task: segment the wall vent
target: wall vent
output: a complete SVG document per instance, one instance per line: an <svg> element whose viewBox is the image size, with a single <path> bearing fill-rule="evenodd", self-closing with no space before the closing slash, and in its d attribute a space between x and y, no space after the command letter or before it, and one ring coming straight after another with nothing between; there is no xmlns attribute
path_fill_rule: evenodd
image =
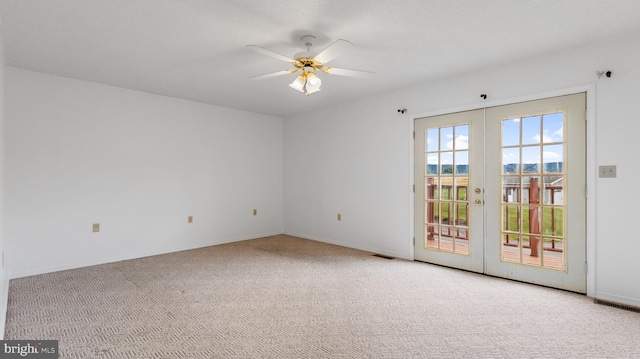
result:
<svg viewBox="0 0 640 359"><path fill-rule="evenodd" d="M624 310L640 313L640 307L631 306L631 305L622 304L614 302L603 300L598 299L594 299L594 303L608 306Z"/></svg>
<svg viewBox="0 0 640 359"><path fill-rule="evenodd" d="M380 254L373 254L372 256L386 259L390 260L395 258L393 257L392 257Z"/></svg>

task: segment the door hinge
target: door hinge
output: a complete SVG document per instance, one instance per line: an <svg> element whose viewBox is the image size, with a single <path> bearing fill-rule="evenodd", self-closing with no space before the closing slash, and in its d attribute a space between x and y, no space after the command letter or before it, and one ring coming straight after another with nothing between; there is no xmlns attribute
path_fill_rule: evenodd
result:
<svg viewBox="0 0 640 359"><path fill-rule="evenodd" d="M415 193L415 183L413 186L413 193Z"/></svg>
<svg viewBox="0 0 640 359"><path fill-rule="evenodd" d="M415 141L416 137L416 131L413 131L413 138Z"/></svg>
<svg viewBox="0 0 640 359"><path fill-rule="evenodd" d="M586 261L584 264L584 273L587 274L588 272L588 264Z"/></svg>
<svg viewBox="0 0 640 359"><path fill-rule="evenodd" d="M415 248L415 237L413 237L413 245Z"/></svg>

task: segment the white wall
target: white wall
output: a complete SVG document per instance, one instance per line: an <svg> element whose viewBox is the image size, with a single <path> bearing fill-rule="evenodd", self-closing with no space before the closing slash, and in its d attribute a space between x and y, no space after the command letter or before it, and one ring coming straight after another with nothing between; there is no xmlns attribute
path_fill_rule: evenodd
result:
<svg viewBox="0 0 640 359"><path fill-rule="evenodd" d="M6 259L10 278L257 237L282 233L282 119L175 99L92 83L57 77L8 67L6 75L7 161L6 193L7 233ZM101 233L92 233L92 223L101 223ZM194 216L194 224L187 224L188 215Z"/></svg>
<svg viewBox="0 0 640 359"><path fill-rule="evenodd" d="M635 33L588 46L572 49L453 78L444 79L408 89L325 110L288 118L284 123L284 227L285 233L406 258L412 258L412 233L411 154L413 143L410 135L415 117L500 104L550 95L576 88L589 89L590 117L588 140L588 174L590 211L587 224L589 269L588 294L600 298L640 306L640 287L634 277L640 272L640 243L634 223L637 219L632 205L640 202L640 193L637 186L640 170L633 147L640 129L636 105L640 80L640 35ZM596 165L617 165L618 179L596 179ZM596 70L613 70L612 78L597 79ZM410 112L402 116L396 109L408 108ZM485 102L478 96L485 92L489 97ZM342 213L343 221L336 221L336 213Z"/></svg>
<svg viewBox="0 0 640 359"><path fill-rule="evenodd" d="M285 172L284 223L285 233L401 257L408 257L409 202L409 158L408 123L405 118L396 113L397 103L389 104L385 97L333 110L318 112L285 120L284 151ZM342 221L336 221L338 212L342 217Z"/></svg>

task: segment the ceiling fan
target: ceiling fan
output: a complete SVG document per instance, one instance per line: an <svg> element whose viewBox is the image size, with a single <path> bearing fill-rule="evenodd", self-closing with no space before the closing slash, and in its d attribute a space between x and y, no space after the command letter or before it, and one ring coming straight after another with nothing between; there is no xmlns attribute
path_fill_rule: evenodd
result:
<svg viewBox="0 0 640 359"><path fill-rule="evenodd" d="M320 78L316 75L316 71L325 73L352 77L367 78L373 75L373 72L330 67L326 65L327 63L335 58L344 51L354 46L351 42L341 39L337 40L319 53L311 52L311 48L316 37L311 35L304 35L301 38L308 51L295 54L292 58L256 45L248 45L245 47L258 52L291 64L293 68L286 70L250 77L250 79L258 80L294 73L301 71L301 73L289 86L298 91L305 93L307 96L320 90L321 82Z"/></svg>

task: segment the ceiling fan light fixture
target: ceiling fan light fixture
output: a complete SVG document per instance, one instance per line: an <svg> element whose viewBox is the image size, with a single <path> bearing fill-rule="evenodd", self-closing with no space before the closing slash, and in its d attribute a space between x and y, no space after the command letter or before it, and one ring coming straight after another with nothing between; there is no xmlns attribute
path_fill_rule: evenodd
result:
<svg viewBox="0 0 640 359"><path fill-rule="evenodd" d="M298 76L289 86L294 89L301 92L306 93L307 96L320 90L321 82L320 78L312 71L306 71Z"/></svg>
<svg viewBox="0 0 640 359"><path fill-rule="evenodd" d="M306 91L304 89L306 83L306 79L304 74L300 75L288 86L298 91L302 92Z"/></svg>
<svg viewBox="0 0 640 359"><path fill-rule="evenodd" d="M311 72L307 74L307 80L305 88L306 90L306 94L309 95L318 91L320 91L321 82L320 78L315 75L315 73Z"/></svg>
<svg viewBox="0 0 640 359"><path fill-rule="evenodd" d="M321 83L321 80L314 74L316 73L309 73L309 76L308 74L307 78L308 85L314 86L318 85L318 87Z"/></svg>

